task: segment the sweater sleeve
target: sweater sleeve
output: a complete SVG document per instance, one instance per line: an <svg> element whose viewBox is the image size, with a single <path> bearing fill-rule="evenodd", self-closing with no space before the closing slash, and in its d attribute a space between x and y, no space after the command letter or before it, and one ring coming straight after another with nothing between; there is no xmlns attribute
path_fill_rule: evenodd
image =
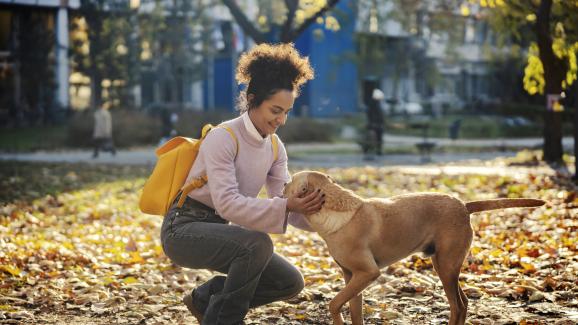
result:
<svg viewBox="0 0 578 325"><path fill-rule="evenodd" d="M282 197L285 184L289 182L291 178L288 169L288 158L286 150L282 142L279 139L278 153L278 157L276 161L275 160L268 174L266 186L269 198ZM309 231L314 231L307 222L304 216L298 213L290 212L288 215L288 223L298 228Z"/></svg>
<svg viewBox="0 0 578 325"><path fill-rule="evenodd" d="M219 128L211 131L207 136L201 146L205 163L209 189L214 208L221 217L245 228L270 233L285 233L287 219L286 214L286 199L278 197L264 199L244 196L240 192L235 168L236 142L225 129Z"/></svg>

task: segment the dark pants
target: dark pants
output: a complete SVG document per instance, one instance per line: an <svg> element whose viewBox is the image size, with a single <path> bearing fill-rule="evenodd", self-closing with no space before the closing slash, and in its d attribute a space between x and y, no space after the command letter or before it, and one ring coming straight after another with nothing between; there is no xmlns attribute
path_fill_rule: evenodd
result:
<svg viewBox="0 0 578 325"><path fill-rule="evenodd" d="M94 138L93 141L94 150L93 153L93 157L98 157L99 153L99 150L112 152L111 153L112 155L116 155L116 151L112 138Z"/></svg>
<svg viewBox="0 0 578 325"><path fill-rule="evenodd" d="M210 269L227 275L228 276L217 275L196 289L193 301L197 309L204 313L202 325L225 324L240 324L250 308L276 301L290 298L298 294L304 287L303 278L299 270L282 257L273 252L273 244L268 234L228 224L211 209L188 197L182 208L172 207L164 218L161 233L161 241L165 253L175 264L192 269Z"/></svg>
<svg viewBox="0 0 578 325"><path fill-rule="evenodd" d="M371 154L382 155L383 139L383 128L381 127L368 126L365 132L362 147L364 154Z"/></svg>

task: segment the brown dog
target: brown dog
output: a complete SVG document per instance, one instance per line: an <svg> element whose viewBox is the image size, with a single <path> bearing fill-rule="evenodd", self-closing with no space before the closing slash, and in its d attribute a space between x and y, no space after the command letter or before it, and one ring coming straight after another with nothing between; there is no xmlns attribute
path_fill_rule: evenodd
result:
<svg viewBox="0 0 578 325"><path fill-rule="evenodd" d="M326 242L330 253L342 269L347 285L330 301L329 308L334 324L344 324L340 309L349 300L352 324L363 324L362 305L362 290L380 275L380 269L408 256L413 253L422 252L432 257L433 265L439 276L449 302L451 314L449 325L465 324L468 300L459 285L458 279L461 267L470 247L473 232L470 223L469 214L482 211L514 207L534 207L543 205L546 201L534 199L500 199L470 202L465 203L449 195L438 193L417 193L378 199L365 199L338 185L328 176L322 173L313 171L303 171L293 175L292 181L285 186L284 197L298 196L319 189L326 195L325 203L319 212L306 217L309 224Z"/></svg>

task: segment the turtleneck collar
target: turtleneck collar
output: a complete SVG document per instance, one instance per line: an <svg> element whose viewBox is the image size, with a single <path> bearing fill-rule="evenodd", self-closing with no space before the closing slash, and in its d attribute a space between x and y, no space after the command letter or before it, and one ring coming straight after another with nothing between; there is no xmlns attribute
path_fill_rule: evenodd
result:
<svg viewBox="0 0 578 325"><path fill-rule="evenodd" d="M263 138L254 125L249 116L248 111L247 111L242 114L243 123L244 122L245 129L247 130L250 137L255 140L259 143L263 143L269 136L268 134L267 137Z"/></svg>

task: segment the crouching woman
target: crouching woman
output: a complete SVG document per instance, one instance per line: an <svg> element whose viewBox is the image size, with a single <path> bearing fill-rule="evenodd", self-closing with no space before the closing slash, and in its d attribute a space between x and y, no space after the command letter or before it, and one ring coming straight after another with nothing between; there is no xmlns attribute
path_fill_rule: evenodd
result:
<svg viewBox="0 0 578 325"><path fill-rule="evenodd" d="M239 99L240 116L221 124L229 128L214 128L207 136L202 144L196 161L189 174L187 181L206 175L208 180L206 185L189 193L182 208L173 205L165 217L161 232L161 241L165 253L175 264L192 269L209 269L220 273L184 296L183 302L201 324L242 324L248 309L295 296L304 288L303 277L297 268L275 251L269 233L284 233L288 223L307 230L302 214L318 212L324 201L323 193L315 192L299 198L282 198L284 184L290 180L287 165L287 154L284 146L275 133L286 121L301 86L313 77L313 71L307 58L301 57L292 44L272 45L262 44L243 54L240 58L236 74L237 81L246 86ZM263 186L267 188L268 198L256 198Z"/></svg>

